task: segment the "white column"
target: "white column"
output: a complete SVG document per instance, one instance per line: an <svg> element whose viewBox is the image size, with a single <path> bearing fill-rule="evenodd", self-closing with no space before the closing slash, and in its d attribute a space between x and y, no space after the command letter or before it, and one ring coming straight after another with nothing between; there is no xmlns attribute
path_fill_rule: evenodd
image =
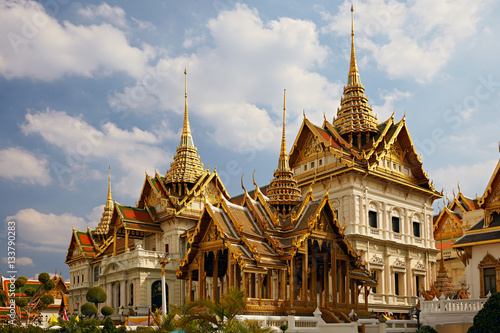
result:
<svg viewBox="0 0 500 333"><path fill-rule="evenodd" d="M162 275L161 281L162 299L162 311L163 315L166 315L167 303L166 296L166 292L165 283L166 285L165 279L165 275Z"/></svg>
<svg viewBox="0 0 500 333"><path fill-rule="evenodd" d="M126 300L126 294L125 281L120 281L120 305L124 307L127 305Z"/></svg>

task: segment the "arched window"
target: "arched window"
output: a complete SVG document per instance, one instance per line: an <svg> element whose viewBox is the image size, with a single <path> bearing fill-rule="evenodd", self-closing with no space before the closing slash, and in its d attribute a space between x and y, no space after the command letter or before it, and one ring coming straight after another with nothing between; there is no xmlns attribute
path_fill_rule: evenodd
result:
<svg viewBox="0 0 500 333"><path fill-rule="evenodd" d="M162 295L161 284L161 280L156 280L158 281L153 282L151 289L151 302L153 314L156 309L160 309L161 306L162 308ZM169 296L168 291L168 286L165 282L166 299L167 313L169 312L168 305Z"/></svg>
<svg viewBox="0 0 500 333"><path fill-rule="evenodd" d="M94 282L98 282L99 278L99 266L95 266L94 269Z"/></svg>

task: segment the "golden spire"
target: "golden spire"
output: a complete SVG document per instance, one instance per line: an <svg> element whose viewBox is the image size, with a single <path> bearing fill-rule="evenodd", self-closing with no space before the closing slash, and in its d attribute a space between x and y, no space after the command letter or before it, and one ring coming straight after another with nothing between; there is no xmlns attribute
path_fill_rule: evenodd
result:
<svg viewBox="0 0 500 333"><path fill-rule="evenodd" d="M189 123L188 109L187 96L187 72L186 68L184 72L185 78L185 109L184 114L183 129L181 137L180 145L185 146L194 147L193 139L192 138Z"/></svg>
<svg viewBox="0 0 500 333"><path fill-rule="evenodd" d="M372 110L368 103L368 99L365 94L364 86L361 82L356 59L354 38L353 9L351 5L351 49L350 64L347 84L344 88L344 92L341 101L341 105L337 112L337 116L334 120L333 124L338 130L341 135L349 135L348 141L355 140L361 140L353 146L360 147L370 142L370 133L376 133L378 124L376 117L372 114ZM352 137L354 133L358 134L366 132L367 136Z"/></svg>
<svg viewBox="0 0 500 333"><path fill-rule="evenodd" d="M284 91L283 114L283 127L281 147L278 168L274 173L274 178L271 182L268 189L267 194L269 198L269 204L276 207L281 214L287 214L291 213L291 209L300 202L301 194L300 190L298 188L298 184L293 176L293 172L290 170L286 148L285 129L286 101L286 88Z"/></svg>
<svg viewBox="0 0 500 333"><path fill-rule="evenodd" d="M353 18L353 7L351 4L351 49L350 66L348 78L348 85L352 85L359 84L361 83L359 73L358 71L356 58L355 51L354 37Z"/></svg>
<svg viewBox="0 0 500 333"><path fill-rule="evenodd" d="M283 117L282 126L283 126L282 135L281 147L279 161L278 166L278 170L283 170L288 171L289 169L288 157L287 152L286 145L285 130L285 126L286 104L286 89L284 89L283 113Z"/></svg>
<svg viewBox="0 0 500 333"><path fill-rule="evenodd" d="M177 191L180 195L183 190L180 190L190 184L194 184L203 173L204 169L203 165L197 153L197 149L194 144L190 131L187 98L187 70L184 71L185 77L185 108L183 126L183 130L181 135L180 144L177 149L174 160L171 164L169 169L166 174L166 184L177 184Z"/></svg>
<svg viewBox="0 0 500 333"><path fill-rule="evenodd" d="M111 190L110 171L110 165L108 168L108 191L106 203L101 219L101 220L96 229L96 233L99 234L106 234L109 228L109 224L111 220L114 206L112 198Z"/></svg>

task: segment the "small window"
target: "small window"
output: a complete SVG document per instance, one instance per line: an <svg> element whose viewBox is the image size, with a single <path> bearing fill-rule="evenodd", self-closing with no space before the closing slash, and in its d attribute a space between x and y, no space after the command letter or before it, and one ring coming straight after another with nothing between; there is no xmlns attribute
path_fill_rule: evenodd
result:
<svg viewBox="0 0 500 333"><path fill-rule="evenodd" d="M84 275L82 273L82 283L84 283Z"/></svg>
<svg viewBox="0 0 500 333"><path fill-rule="evenodd" d="M311 169L315 168L315 162L314 161L310 163L310 165Z"/></svg>
<svg viewBox="0 0 500 333"><path fill-rule="evenodd" d="M100 267L96 266L94 268L94 282L98 282L99 278L99 268Z"/></svg>
<svg viewBox="0 0 500 333"><path fill-rule="evenodd" d="M395 295L400 295L400 288L399 283L400 281L399 277L399 273L394 273L395 285L394 283L395 287L395 291L394 289Z"/></svg>
<svg viewBox="0 0 500 333"><path fill-rule="evenodd" d="M79 285L80 281L80 276L77 276L77 282Z"/></svg>
<svg viewBox="0 0 500 333"><path fill-rule="evenodd" d="M307 164L305 164L304 167L304 171L307 171Z"/></svg>
<svg viewBox="0 0 500 333"><path fill-rule="evenodd" d="M413 222L413 234L414 236L419 238L421 237L420 228L420 223L418 222Z"/></svg>
<svg viewBox="0 0 500 333"><path fill-rule="evenodd" d="M420 277L421 276L417 275L415 277L415 287L416 291L415 296L419 297L420 281Z"/></svg>
<svg viewBox="0 0 500 333"><path fill-rule="evenodd" d="M369 221L369 226L373 228L377 228L378 227L377 216L377 212L373 211L369 211L368 215Z"/></svg>
<svg viewBox="0 0 500 333"><path fill-rule="evenodd" d="M321 159L319 160L318 161L318 166L322 166L323 162L322 164L323 160Z"/></svg>
<svg viewBox="0 0 500 333"><path fill-rule="evenodd" d="M493 267L491 268L484 268L483 271L484 292L484 296L488 295L488 293L494 294L497 291L496 286L496 275L495 268Z"/></svg>
<svg viewBox="0 0 500 333"><path fill-rule="evenodd" d="M377 270L376 272L374 269L373 274L373 280L377 281L378 282ZM376 287L372 287L371 291L372 293L376 293L377 291Z"/></svg>
<svg viewBox="0 0 500 333"><path fill-rule="evenodd" d="M392 231L396 233L400 233L400 218L398 217L393 216L392 219Z"/></svg>
<svg viewBox="0 0 500 333"><path fill-rule="evenodd" d="M165 253L169 253L169 244L165 244Z"/></svg>

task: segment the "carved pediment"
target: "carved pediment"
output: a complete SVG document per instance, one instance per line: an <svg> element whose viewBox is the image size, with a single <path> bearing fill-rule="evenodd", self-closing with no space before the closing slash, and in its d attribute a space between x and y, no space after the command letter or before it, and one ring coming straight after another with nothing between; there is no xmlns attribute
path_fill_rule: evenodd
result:
<svg viewBox="0 0 500 333"><path fill-rule="evenodd" d="M442 224L438 228L435 233L435 239L442 240L440 239L445 239L456 238L460 237L464 234L464 230L462 226L457 223L451 216L448 216Z"/></svg>
<svg viewBox="0 0 500 333"><path fill-rule="evenodd" d="M305 157L307 157L323 152L323 149L317 137L311 134L310 134L306 141L304 148L303 146L302 155Z"/></svg>
<svg viewBox="0 0 500 333"><path fill-rule="evenodd" d="M478 267L493 266L495 266L498 262L492 255L488 253L479 264Z"/></svg>
<svg viewBox="0 0 500 333"><path fill-rule="evenodd" d="M384 266L385 263L382 257L376 255L372 255L374 256L370 259L370 265L373 266Z"/></svg>

